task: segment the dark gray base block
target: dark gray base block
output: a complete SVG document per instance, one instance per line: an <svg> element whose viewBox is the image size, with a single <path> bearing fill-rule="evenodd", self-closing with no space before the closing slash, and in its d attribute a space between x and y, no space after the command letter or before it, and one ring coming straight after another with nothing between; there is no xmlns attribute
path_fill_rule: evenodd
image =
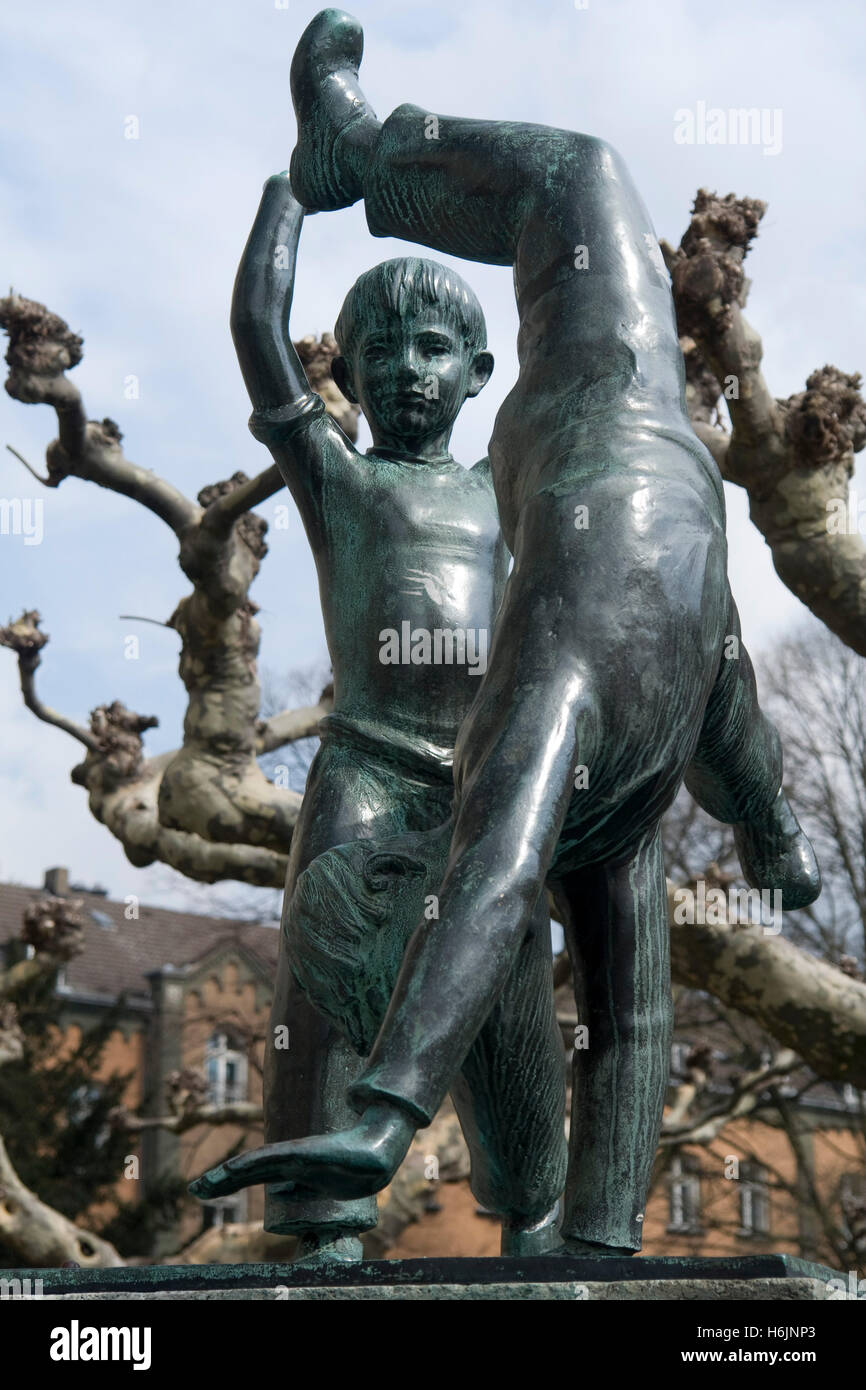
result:
<svg viewBox="0 0 866 1390"><path fill-rule="evenodd" d="M760 1255L736 1258L643 1257L600 1259L573 1257L425 1259L363 1262L356 1265L312 1269L296 1265L272 1264L130 1267L113 1270L28 1270L0 1272L0 1279L23 1281L19 1287L43 1298L76 1300L281 1300L285 1301L460 1300L651 1301L655 1300L698 1301L771 1300L810 1301L827 1297L827 1281L841 1277L834 1271L788 1255Z"/></svg>

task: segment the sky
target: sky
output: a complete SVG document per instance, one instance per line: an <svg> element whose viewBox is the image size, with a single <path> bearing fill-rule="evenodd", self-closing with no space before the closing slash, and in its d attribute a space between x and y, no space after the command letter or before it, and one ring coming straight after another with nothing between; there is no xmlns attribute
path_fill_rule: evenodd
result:
<svg viewBox="0 0 866 1390"><path fill-rule="evenodd" d="M190 494L241 469L252 476L269 462L246 428L249 409L227 326L233 277L266 176L287 166L295 134L288 79L292 51L315 7L290 0L148 0L143 3L29 0L0 14L0 283L48 305L85 338L85 358L74 374L90 416L119 422L127 455ZM829 361L847 372L866 368L864 250L866 24L858 1L738 0L716 7L699 0L534 0L531 5L510 0L358 0L353 10L366 28L362 86L380 118L409 99L433 113L531 121L600 134L623 154L661 237L678 242L698 187L759 197L770 205L746 268L753 282L747 313L763 340L765 377L781 398L801 389L809 372ZM43 700L83 723L94 706L116 699L161 721L145 742L150 754L178 745L184 709L174 632L120 619L126 613L165 621L189 586L176 565L176 538L162 523L134 503L74 479L42 491L10 454L1 450L0 498L42 498L42 543L0 534L0 622L36 607L51 638L38 679ZM0 881L39 884L46 866L66 865L74 880L152 901L220 911L233 890L196 889L164 867L136 871L68 778L81 746L23 710L12 653L0 650ZM290 528L269 531L270 553L252 591L263 630L261 666L275 682L327 665L315 573L303 531L292 507ZM303 232L292 318L293 336L331 329L350 283L368 266L415 247L370 236L360 207L307 219ZM728 486L730 572L747 646L760 655L808 615L777 578L742 491ZM490 386L459 417L451 448L467 464L484 455L496 410L514 378L516 317L509 270L453 261L481 298L496 366ZM754 145L682 143L683 113L760 107L773 137ZM11 444L38 469L56 429L52 411L11 401L0 398L0 445ZM139 659L126 660L124 638L139 636ZM271 520L285 493L259 509ZM866 497L864 466L855 480Z"/></svg>

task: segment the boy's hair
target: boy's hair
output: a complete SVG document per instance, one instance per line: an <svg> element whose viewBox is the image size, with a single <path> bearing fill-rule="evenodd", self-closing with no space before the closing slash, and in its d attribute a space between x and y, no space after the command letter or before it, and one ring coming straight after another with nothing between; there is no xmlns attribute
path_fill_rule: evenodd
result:
<svg viewBox="0 0 866 1390"><path fill-rule="evenodd" d="M460 334L469 353L474 354L486 348L486 324L481 306L474 292L454 270L434 261L417 257L403 257L382 262L361 275L348 292L334 328L334 334L342 356L352 360L361 330L373 319L383 313L414 314L424 307L437 306Z"/></svg>

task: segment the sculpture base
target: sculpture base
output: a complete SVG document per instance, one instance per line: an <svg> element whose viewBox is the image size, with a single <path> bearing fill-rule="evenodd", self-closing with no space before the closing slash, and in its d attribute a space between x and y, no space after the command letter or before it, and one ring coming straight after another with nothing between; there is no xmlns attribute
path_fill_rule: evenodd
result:
<svg viewBox="0 0 866 1390"><path fill-rule="evenodd" d="M843 1286L842 1276L830 1269L791 1256L771 1254L729 1258L647 1257L597 1259L584 1257L488 1258L456 1258L372 1261L326 1269L307 1269L297 1265L267 1264L130 1267L113 1270L31 1270L3 1272L8 1281L16 1280L25 1297L58 1300L93 1301L261 1300L284 1301L455 1300L656 1301L813 1301L846 1296L833 1291Z"/></svg>

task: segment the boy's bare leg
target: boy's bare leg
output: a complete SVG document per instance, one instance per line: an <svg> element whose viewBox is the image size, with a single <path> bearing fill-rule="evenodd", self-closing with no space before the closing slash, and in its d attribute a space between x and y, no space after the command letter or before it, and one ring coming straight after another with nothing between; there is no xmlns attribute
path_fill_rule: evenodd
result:
<svg viewBox="0 0 866 1390"><path fill-rule="evenodd" d="M329 1132L350 1126L357 1117L346 1100L346 1091L364 1064L338 1031L309 1002L294 979L282 944L272 1015L271 1044L276 1027L289 1027L289 1050L275 1054L266 1072L265 1142L296 1139L312 1133ZM343 1202L322 1194L304 1201L276 1182L266 1187L265 1229L273 1233L292 1234L299 1238L295 1261L306 1263L355 1262L363 1257L360 1235L377 1224L378 1216L375 1200L367 1197ZM283 1098L277 1105L276 1092Z"/></svg>
<svg viewBox="0 0 866 1390"><path fill-rule="evenodd" d="M355 1118L346 1100L346 1087L360 1073L362 1062L341 1034L313 1008L292 976L284 929L281 925L277 975L264 1063L265 1141L270 1143L343 1128ZM405 806L391 804L393 799L359 752L326 739L313 760L293 841L284 892L283 923L297 878L309 862L331 846L366 834L371 825L385 836L405 827ZM359 1235L378 1221L376 1201L369 1197L346 1203L321 1194L304 1202L276 1183L266 1189L265 1230L298 1236L298 1259L308 1263L358 1260L363 1255ZM282 1028L288 1028L288 1048L275 1045ZM430 811L430 824L438 821L437 810Z"/></svg>

